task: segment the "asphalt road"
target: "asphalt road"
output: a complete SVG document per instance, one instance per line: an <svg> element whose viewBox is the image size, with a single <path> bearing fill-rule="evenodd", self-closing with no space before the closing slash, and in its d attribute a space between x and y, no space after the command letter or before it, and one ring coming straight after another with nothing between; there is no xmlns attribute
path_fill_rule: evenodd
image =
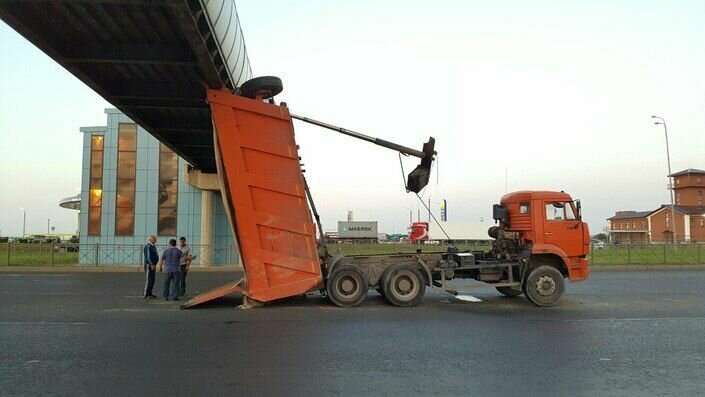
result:
<svg viewBox="0 0 705 397"><path fill-rule="evenodd" d="M702 394L705 390L705 270L670 271L594 272L590 281L569 285L566 297L554 308L536 308L522 298L505 298L487 288L473 294L483 302L466 304L444 294L431 293L415 308L391 308L373 291L359 308L343 309L328 305L320 295L246 311L233 309L242 300L233 296L192 310L180 310L175 302L147 301L140 298L141 273L98 273L22 274L0 273L0 395L315 395L560 395L613 395ZM204 290L236 277L227 273L191 273L189 286L191 291Z"/></svg>

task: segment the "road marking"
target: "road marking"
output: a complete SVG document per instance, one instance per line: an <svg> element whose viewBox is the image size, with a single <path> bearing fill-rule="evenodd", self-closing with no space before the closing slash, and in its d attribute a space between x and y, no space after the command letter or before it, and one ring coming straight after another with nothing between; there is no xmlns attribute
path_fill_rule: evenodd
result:
<svg viewBox="0 0 705 397"><path fill-rule="evenodd" d="M9 273L11 274L0 273L0 277L20 277L24 276L31 277L70 277L73 275L69 274L47 274L27 273L21 274Z"/></svg>
<svg viewBox="0 0 705 397"><path fill-rule="evenodd" d="M562 320L565 322L582 322L605 321L650 321L669 320L678 321L689 320L704 321L705 317L674 317L670 318L666 317L660 317L650 318L646 317L644 318L606 318L584 319L578 319Z"/></svg>
<svg viewBox="0 0 705 397"><path fill-rule="evenodd" d="M84 293L62 292L19 292L3 291L2 294L6 294L27 295L89 295L88 293Z"/></svg>
<svg viewBox="0 0 705 397"><path fill-rule="evenodd" d="M80 325L103 324L109 324L111 323L95 322L97 323L77 322L58 322L36 321L0 321L0 325L12 325L16 324L33 325Z"/></svg>

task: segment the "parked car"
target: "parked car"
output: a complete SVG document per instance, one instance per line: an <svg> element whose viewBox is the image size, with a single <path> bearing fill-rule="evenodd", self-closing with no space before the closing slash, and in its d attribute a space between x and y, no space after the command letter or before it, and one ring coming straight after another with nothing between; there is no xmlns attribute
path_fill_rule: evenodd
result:
<svg viewBox="0 0 705 397"><path fill-rule="evenodd" d="M605 247L605 242L600 240L593 240L595 239L591 240L591 248L594 249L598 249L598 250L606 248Z"/></svg>

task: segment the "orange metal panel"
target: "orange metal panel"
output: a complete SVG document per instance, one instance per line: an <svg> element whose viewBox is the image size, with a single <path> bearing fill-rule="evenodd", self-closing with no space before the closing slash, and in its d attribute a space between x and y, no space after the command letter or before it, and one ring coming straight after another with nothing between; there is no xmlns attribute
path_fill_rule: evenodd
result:
<svg viewBox="0 0 705 397"><path fill-rule="evenodd" d="M239 292L247 295L240 285L242 280L231 282L201 294L195 297L187 302L181 306L182 309L186 309L217 298L234 293Z"/></svg>
<svg viewBox="0 0 705 397"><path fill-rule="evenodd" d="M231 222L235 223L236 234L245 273L247 294L253 299L264 302L296 295L321 288L323 283L315 236L315 229L306 197L292 122L287 108L235 95L222 91L208 90L208 99L210 103L221 163L220 171L225 184L224 194L230 210Z"/></svg>

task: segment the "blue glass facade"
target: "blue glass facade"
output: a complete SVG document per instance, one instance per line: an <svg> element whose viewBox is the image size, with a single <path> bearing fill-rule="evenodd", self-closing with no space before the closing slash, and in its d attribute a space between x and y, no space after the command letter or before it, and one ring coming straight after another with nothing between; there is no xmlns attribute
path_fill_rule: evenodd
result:
<svg viewBox="0 0 705 397"><path fill-rule="evenodd" d="M217 191L207 197L212 197L212 214L202 214L202 191L184 181L187 170L187 164L182 158L178 159L178 190L176 225L176 235L162 235L158 234L159 192L160 142L144 130L138 127L136 148L134 196L134 230L132 235L116 236L117 171L118 167L118 129L120 123L135 124L129 118L116 109L106 109L107 125L99 127L84 127L80 129L84 136L80 223L81 263L94 263L96 258L100 264L134 264L140 261L139 248L150 235L156 235L160 249L165 247L170 238L186 237L197 257L193 264L199 265L202 258L210 259L208 264L232 264L237 262L237 254L233 244L233 239L220 195ZM91 186L91 141L95 135L103 136L102 189ZM99 234L89 234L89 198L101 200ZM213 228L210 232L211 245L202 246L202 233L201 228L203 216L211 216Z"/></svg>

